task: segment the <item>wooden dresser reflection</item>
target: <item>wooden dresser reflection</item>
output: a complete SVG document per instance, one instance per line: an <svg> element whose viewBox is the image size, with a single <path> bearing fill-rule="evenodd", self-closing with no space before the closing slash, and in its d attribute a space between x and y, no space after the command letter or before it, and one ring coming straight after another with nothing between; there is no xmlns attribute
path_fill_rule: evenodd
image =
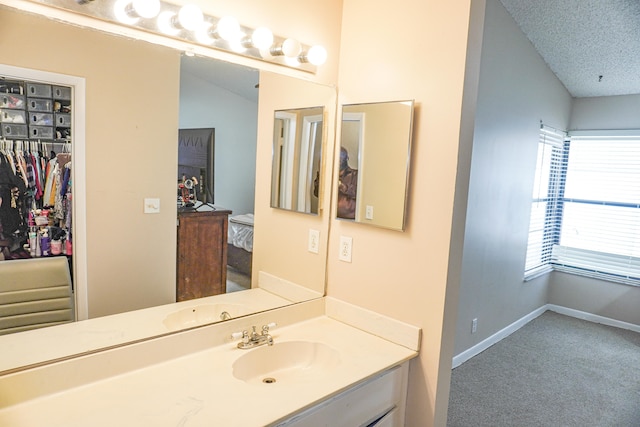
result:
<svg viewBox="0 0 640 427"><path fill-rule="evenodd" d="M226 293L227 238L229 210L213 210L211 211L178 211L177 240L177 277L176 300L181 301Z"/></svg>

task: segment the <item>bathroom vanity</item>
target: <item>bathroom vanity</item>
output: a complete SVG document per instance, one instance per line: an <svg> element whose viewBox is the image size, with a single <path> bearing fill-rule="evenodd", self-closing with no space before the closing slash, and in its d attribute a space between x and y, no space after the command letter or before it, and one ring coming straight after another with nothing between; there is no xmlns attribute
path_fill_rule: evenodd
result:
<svg viewBox="0 0 640 427"><path fill-rule="evenodd" d="M0 376L0 425L25 426L111 426L115 425L158 426L333 426L403 426L409 360L417 355L420 338L420 329L330 298L314 300L90 354L15 372ZM246 350L238 349L237 333L271 323L278 324L269 330L274 343Z"/></svg>

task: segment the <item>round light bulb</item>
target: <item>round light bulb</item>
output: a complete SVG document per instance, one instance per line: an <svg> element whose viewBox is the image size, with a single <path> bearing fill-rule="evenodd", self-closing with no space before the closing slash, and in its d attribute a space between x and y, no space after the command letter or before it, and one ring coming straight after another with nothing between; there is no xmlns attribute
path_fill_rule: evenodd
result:
<svg viewBox="0 0 640 427"><path fill-rule="evenodd" d="M172 25L172 21L176 15L170 11L164 11L159 14L157 20L158 29L163 33L167 35L174 36L178 34L181 31Z"/></svg>
<svg viewBox="0 0 640 427"><path fill-rule="evenodd" d="M187 4L180 9L178 13L178 21L181 26L185 29L190 30L196 30L201 24L204 18L202 10L198 6L191 4Z"/></svg>
<svg viewBox="0 0 640 427"><path fill-rule="evenodd" d="M240 38L237 38L228 42L229 46L229 48L233 51L237 53L241 53L245 51L246 51L246 47L243 45L241 40L244 35L244 34L240 33Z"/></svg>
<svg viewBox="0 0 640 427"><path fill-rule="evenodd" d="M132 4L133 6L133 10L141 17L149 19L157 16L160 11L161 6L159 0L133 0Z"/></svg>
<svg viewBox="0 0 640 427"><path fill-rule="evenodd" d="M252 45L261 50L263 49L267 49L273 44L274 38L273 33L268 28L264 27L259 27L253 31L252 36Z"/></svg>
<svg viewBox="0 0 640 427"><path fill-rule="evenodd" d="M223 16L218 22L216 27L216 31L220 38L224 40L229 41L239 40L241 37L240 25L236 19L230 16Z"/></svg>
<svg viewBox="0 0 640 427"><path fill-rule="evenodd" d="M318 45L316 45L311 47L307 53L306 57L308 62L312 64L317 66L321 65L325 63L327 58L327 52L325 48Z"/></svg>
<svg viewBox="0 0 640 427"><path fill-rule="evenodd" d="M114 3L113 10L114 14L117 20L122 23L128 25L132 25L136 23L140 19L132 16L127 13L127 8L131 0L118 0Z"/></svg>
<svg viewBox="0 0 640 427"><path fill-rule="evenodd" d="M294 39L288 38L282 44L282 52L286 57L293 58L297 57L301 51L301 43Z"/></svg>
<svg viewBox="0 0 640 427"><path fill-rule="evenodd" d="M197 41L202 44L212 44L216 40L210 37L210 33L212 25L210 22L203 21L199 27L194 31L194 35Z"/></svg>

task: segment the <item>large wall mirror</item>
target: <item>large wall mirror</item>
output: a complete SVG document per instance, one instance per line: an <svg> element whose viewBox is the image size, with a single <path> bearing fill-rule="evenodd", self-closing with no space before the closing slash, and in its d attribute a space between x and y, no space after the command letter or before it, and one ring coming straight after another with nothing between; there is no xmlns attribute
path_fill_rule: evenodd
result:
<svg viewBox="0 0 640 427"><path fill-rule="evenodd" d="M146 311L172 306L176 296L176 177L178 169L178 129L215 128L213 192L215 205L232 211L232 215L254 214L253 269L238 291L227 294L237 300L231 305L242 306L240 316L296 302L295 298L268 293L273 298L266 304L252 300L262 279L294 285L310 291L303 295L318 296L324 293L328 228L328 219L306 214L295 220L271 212L268 190L271 176L274 110L320 106L324 111L324 127L333 136L336 106L336 89L289 76L279 75L208 58L186 57L174 49L61 22L0 5L0 17L5 32L25 42L3 49L2 63L12 67L75 76L86 83L86 98L74 104L81 110L72 112L84 137L71 151L78 170L85 170L77 185L87 189L74 196L77 244L74 248L74 291L83 308L76 307L80 322L0 336L0 347L15 349L0 356L1 371L181 330L180 321L166 325L166 311L155 325L143 325ZM51 48L41 42L55 33L57 50L67 52L85 52L81 55L47 55ZM307 252L308 230L319 230L319 253ZM144 214L147 198L159 199L158 213ZM83 333L70 340L65 331L78 324ZM326 135L315 133L317 148L327 145ZM20 351L20 346L31 338L44 340ZM329 188L331 173L324 173L325 187ZM318 203L328 205L330 195ZM203 305L203 301L194 300L187 303ZM325 151L333 152L332 140ZM217 314L207 321L222 320ZM310 174L319 172L315 165Z"/></svg>
<svg viewBox="0 0 640 427"><path fill-rule="evenodd" d="M414 104L413 100L402 101L343 105L342 110L342 118L339 157L337 200L336 214L338 218L395 230L404 230L408 185Z"/></svg>
<svg viewBox="0 0 640 427"><path fill-rule="evenodd" d="M271 207L306 213L318 214L321 176L324 107L305 108L275 111L274 120L273 153L271 187Z"/></svg>

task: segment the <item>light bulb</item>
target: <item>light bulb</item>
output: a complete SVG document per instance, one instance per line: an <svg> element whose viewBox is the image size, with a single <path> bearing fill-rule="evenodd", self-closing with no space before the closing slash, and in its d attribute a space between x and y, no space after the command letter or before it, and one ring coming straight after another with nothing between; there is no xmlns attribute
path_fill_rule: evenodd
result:
<svg viewBox="0 0 640 427"><path fill-rule="evenodd" d="M295 58L300 54L301 50L301 45L296 39L287 38L281 45L271 50L272 55L283 55L290 58Z"/></svg>
<svg viewBox="0 0 640 427"><path fill-rule="evenodd" d="M237 53L241 53L245 51L246 51L246 46L243 45L241 40L243 35L245 34L241 33L239 38L234 39L236 40L232 40L228 41L229 47L231 50Z"/></svg>
<svg viewBox="0 0 640 427"><path fill-rule="evenodd" d="M113 9L114 15L118 21L124 24L131 25L136 24L139 18L132 16L127 13L127 9L131 0L117 0L114 4Z"/></svg>
<svg viewBox="0 0 640 427"><path fill-rule="evenodd" d="M317 66L321 65L325 63L327 58L327 52L325 48L318 45L316 45L311 47L308 51L306 55L306 60L310 63Z"/></svg>
<svg viewBox="0 0 640 427"><path fill-rule="evenodd" d="M252 42L253 46L261 50L263 49L267 49L273 44L274 38L273 33L268 28L264 27L259 27L253 31L252 36Z"/></svg>
<svg viewBox="0 0 640 427"><path fill-rule="evenodd" d="M240 26L237 20L230 16L223 16L217 23L215 31L219 37L226 41L230 41L239 40L241 37L241 33Z"/></svg>
<svg viewBox="0 0 640 427"><path fill-rule="evenodd" d="M181 27L188 30L196 30L201 24L204 18L202 10L198 6L191 4L187 4L180 9L178 13L178 21Z"/></svg>
<svg viewBox="0 0 640 427"><path fill-rule="evenodd" d="M175 17L175 13L168 11L164 11L159 14L157 20L158 27L161 32L167 35L173 36L177 35L181 30L176 28L171 24Z"/></svg>
<svg viewBox="0 0 640 427"><path fill-rule="evenodd" d="M194 31L194 35L197 41L202 44L212 44L216 40L210 37L212 27L212 23L205 21L203 21L199 27Z"/></svg>
<svg viewBox="0 0 640 427"><path fill-rule="evenodd" d="M160 11L161 6L159 0L133 0L132 4L134 12L140 16L140 17L149 19L157 16Z"/></svg>

